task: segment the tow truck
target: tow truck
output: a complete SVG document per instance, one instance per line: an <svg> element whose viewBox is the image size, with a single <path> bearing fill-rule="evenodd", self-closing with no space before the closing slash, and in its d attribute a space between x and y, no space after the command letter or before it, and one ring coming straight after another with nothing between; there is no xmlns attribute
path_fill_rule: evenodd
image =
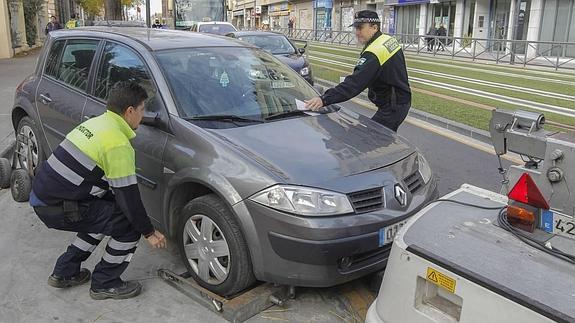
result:
<svg viewBox="0 0 575 323"><path fill-rule="evenodd" d="M378 297L368 311L366 322L405 323L452 322L476 323L521 322L575 322L575 174L575 140L565 134L546 131L543 127L546 118L540 113L495 109L490 122L490 132L496 154L501 164L501 156L510 152L520 154L525 164L510 166L508 170L500 166L499 171L503 176L501 192L496 193L466 184L459 189L426 206L405 225L395 238Z"/></svg>

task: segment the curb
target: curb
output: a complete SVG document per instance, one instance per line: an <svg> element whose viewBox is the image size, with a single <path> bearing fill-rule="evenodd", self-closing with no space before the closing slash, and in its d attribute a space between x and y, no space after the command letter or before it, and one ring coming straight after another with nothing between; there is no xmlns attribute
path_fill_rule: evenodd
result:
<svg viewBox="0 0 575 323"><path fill-rule="evenodd" d="M490 145L492 144L489 132L479 129L454 121L438 116L422 111L412 107L409 112L409 116L429 123L439 127L447 129ZM333 87L338 84L322 79L316 78L315 80L318 85ZM356 97L366 101L370 102L366 94L363 92ZM375 111L375 105L373 109Z"/></svg>

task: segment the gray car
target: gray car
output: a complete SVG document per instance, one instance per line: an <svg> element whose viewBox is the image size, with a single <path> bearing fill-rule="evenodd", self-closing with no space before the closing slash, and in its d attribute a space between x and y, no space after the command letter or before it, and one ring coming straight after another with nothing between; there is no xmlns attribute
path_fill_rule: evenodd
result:
<svg viewBox="0 0 575 323"><path fill-rule="evenodd" d="M32 153L19 155L22 164L32 168L47 157L69 131L85 120L104 113L108 89L120 80L135 80L145 87L150 97L146 104L146 116L134 140L138 177L142 198L155 226L170 236L179 248L182 260L195 280L207 289L223 295L232 295L250 286L257 280L297 286L326 287L349 281L384 268L395 233L407 219L437 195L436 182L423 156L412 146L393 132L367 118L336 106L329 106L321 114L299 110L301 100L316 96L317 92L297 73L267 52L231 38L177 31L130 28L89 27L51 33L41 54L34 74L26 78L17 88L12 118L16 133L30 140L20 140L16 149Z"/></svg>

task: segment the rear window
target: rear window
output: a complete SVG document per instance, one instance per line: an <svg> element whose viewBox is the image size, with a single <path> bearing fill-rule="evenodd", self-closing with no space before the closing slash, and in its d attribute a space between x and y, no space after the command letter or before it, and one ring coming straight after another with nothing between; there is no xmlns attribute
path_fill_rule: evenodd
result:
<svg viewBox="0 0 575 323"><path fill-rule="evenodd" d="M97 40L69 40L65 42L62 41L55 43L49 54L46 69L46 74L51 76L75 88L85 91L87 86L88 76L90 69L99 41Z"/></svg>
<svg viewBox="0 0 575 323"><path fill-rule="evenodd" d="M226 24L208 24L206 25L201 25L199 28L199 32L223 35L236 31L236 30L232 25Z"/></svg>

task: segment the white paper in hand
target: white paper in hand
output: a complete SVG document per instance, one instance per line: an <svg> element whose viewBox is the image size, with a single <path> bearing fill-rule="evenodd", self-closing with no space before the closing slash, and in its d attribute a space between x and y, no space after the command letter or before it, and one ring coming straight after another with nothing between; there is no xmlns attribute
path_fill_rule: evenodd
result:
<svg viewBox="0 0 575 323"><path fill-rule="evenodd" d="M302 100L295 99L296 106L298 110L303 110L301 111L310 110L305 107L305 102L301 101Z"/></svg>

